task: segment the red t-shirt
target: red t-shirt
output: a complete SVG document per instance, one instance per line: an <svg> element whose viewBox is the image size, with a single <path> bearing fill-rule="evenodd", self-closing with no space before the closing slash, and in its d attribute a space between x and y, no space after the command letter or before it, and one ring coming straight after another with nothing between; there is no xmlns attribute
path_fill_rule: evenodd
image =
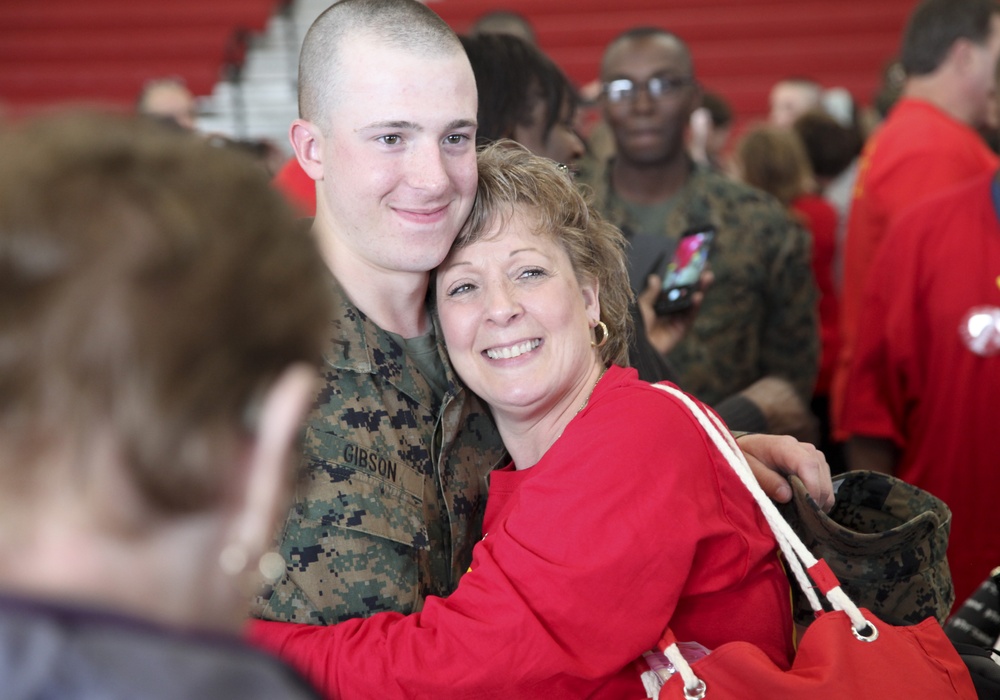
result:
<svg viewBox="0 0 1000 700"><path fill-rule="evenodd" d="M840 352L831 388L832 416L837 437L846 437L840 428L843 418L843 395L854 347L862 295L874 257L892 222L908 208L935 194L974 177L996 170L1000 161L989 149L976 131L928 102L907 98L897 103L883 125L869 140L863 152L848 223L844 260L844 280L840 311L841 323Z"/></svg>
<svg viewBox="0 0 1000 700"><path fill-rule="evenodd" d="M834 282L833 267L837 244L838 214L831 204L818 195L806 194L795 199L791 204L791 209L800 215L812 237L812 269L819 292L818 309L820 324L821 350L820 365L814 395L827 396L839 348L839 303Z"/></svg>
<svg viewBox="0 0 1000 700"><path fill-rule="evenodd" d="M963 601L1000 561L1000 537L992 525L1000 484L1000 464L995 440L1000 426L1000 325L993 327L995 346L977 344L968 333L971 314L993 308L1000 315L1000 227L991 197L992 175L982 177L931 199L902 216L893 227L875 262L863 301L856 356L845 394L843 429L851 434L891 439L903 451L895 475L938 496L950 506L953 516L948 554L958 602Z"/></svg>
<svg viewBox="0 0 1000 700"><path fill-rule="evenodd" d="M678 399L639 380L634 370L611 367L588 402L535 467L523 471L503 470L492 474L483 539L474 547L472 567L449 598L428 597L422 612L411 615L384 613L327 627L255 621L250 639L296 666L328 696L351 698L641 698L645 696L635 660L656 644L668 623L680 641L696 641L711 649L733 639L753 642L786 669L793 654L788 582L778 560L773 536L751 496Z"/></svg>

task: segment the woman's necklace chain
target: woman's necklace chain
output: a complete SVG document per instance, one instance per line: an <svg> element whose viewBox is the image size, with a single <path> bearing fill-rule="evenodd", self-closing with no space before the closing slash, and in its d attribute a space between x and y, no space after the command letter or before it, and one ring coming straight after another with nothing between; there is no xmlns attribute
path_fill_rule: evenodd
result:
<svg viewBox="0 0 1000 700"><path fill-rule="evenodd" d="M606 372L608 368L605 367L594 384L591 388L590 391L584 401L577 410L577 414L583 410L587 406L592 395L597 386L600 382Z"/></svg>

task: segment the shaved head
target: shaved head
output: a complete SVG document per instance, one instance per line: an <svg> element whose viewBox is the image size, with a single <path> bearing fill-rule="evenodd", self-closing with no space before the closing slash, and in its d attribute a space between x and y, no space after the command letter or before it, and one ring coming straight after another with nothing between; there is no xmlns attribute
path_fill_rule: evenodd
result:
<svg viewBox="0 0 1000 700"><path fill-rule="evenodd" d="M601 72L602 78L607 79L607 68L610 60L620 47L631 42L656 39L669 43L675 44L677 48L677 56L682 59L684 70L690 75L694 75L693 63L689 47L680 37L666 30L656 27L641 27L628 30L620 34L610 42L605 50L601 64Z"/></svg>
<svg viewBox="0 0 1000 700"><path fill-rule="evenodd" d="M299 113L302 118L325 127L330 107L338 98L338 78L341 54L347 38L370 40L374 43L400 48L418 55L429 56L464 52L460 42L448 25L434 12L415 0L343 0L331 6L314 21L304 40L299 62Z"/></svg>

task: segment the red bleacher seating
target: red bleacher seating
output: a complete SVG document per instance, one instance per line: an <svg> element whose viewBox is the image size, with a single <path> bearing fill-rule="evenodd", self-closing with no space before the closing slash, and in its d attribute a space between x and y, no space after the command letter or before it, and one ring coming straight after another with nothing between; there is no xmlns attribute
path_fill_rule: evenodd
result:
<svg viewBox="0 0 1000 700"><path fill-rule="evenodd" d="M541 46L579 86L597 78L600 58L606 44L621 31L636 26L660 26L678 34L690 44L700 81L708 88L727 97L742 121L766 115L769 89L778 79L792 75L812 77L825 86L846 86L861 104L868 104L880 82L882 69L897 51L905 21L916 0L726 0L436 0L430 4L457 32L465 31L479 15L494 9L512 10L530 18Z"/></svg>
<svg viewBox="0 0 1000 700"><path fill-rule="evenodd" d="M0 2L0 104L14 114L28 113L55 103L86 101L124 107L131 105L144 82L154 77L177 76L184 78L195 94L208 95L219 78L226 54L236 32L262 30L281 0L171 0L167 2L145 2L134 0L37 0L33 2Z"/></svg>
<svg viewBox="0 0 1000 700"><path fill-rule="evenodd" d="M676 32L690 43L701 82L729 99L742 122L766 114L768 89L779 78L790 75L810 75L826 86L845 86L863 103L868 103L880 80L881 70L897 49L902 28L915 0L697 0L431 0L430 5L458 31L463 31L483 12L502 8L521 12L534 23L541 47L581 86L597 77L600 57L606 43L624 28L641 25L659 25ZM172 0L163 3L132 0L43 0L0 2L0 102L16 113L54 102L86 99L128 106L146 79L166 75L183 76L196 94L208 94L219 77L228 45L237 29L259 30L283 0Z"/></svg>

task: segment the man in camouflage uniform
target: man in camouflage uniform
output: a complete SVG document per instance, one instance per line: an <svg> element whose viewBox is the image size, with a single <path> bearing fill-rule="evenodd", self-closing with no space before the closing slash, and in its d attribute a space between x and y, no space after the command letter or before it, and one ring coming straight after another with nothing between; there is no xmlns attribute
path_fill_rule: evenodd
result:
<svg viewBox="0 0 1000 700"><path fill-rule="evenodd" d="M414 0L342 0L318 18L305 38L300 63L300 117L289 132L300 164L317 183L317 213L313 229L332 274L331 293L336 303L321 390L308 421L302 477L278 546L287 563L286 574L259 598L255 615L263 619L323 625L388 609L405 613L420 610L425 596L449 594L471 561L471 548L480 536L488 473L504 456L496 429L482 404L461 385L450 367L427 301L429 272L444 259L472 204L477 178L474 146L477 103L473 73L457 38L435 14ZM820 503L830 503L828 466L811 446L759 435L741 438L741 445L774 469L800 473ZM791 498L791 489L775 471L758 470L763 488L780 500Z"/></svg>
<svg viewBox="0 0 1000 700"><path fill-rule="evenodd" d="M452 591L471 560L471 549L480 536L486 493L486 475L504 453L494 425L476 396L467 391L454 375L443 347L431 340L429 346L446 377L447 387L442 397L403 343L377 326L349 301L336 281L330 281L338 312L330 327L330 349L325 355L322 388L306 426L305 473L282 536L281 552L289 566L287 574L273 588L262 614L265 618L325 625L386 610L409 612L419 610L426 595L444 596ZM441 337L435 325L432 336Z"/></svg>
<svg viewBox="0 0 1000 700"><path fill-rule="evenodd" d="M633 288L643 288L648 274L661 273L664 259L673 251L682 232L694 226L713 225L717 231L710 258L715 281L708 290L690 331L668 356L683 388L716 407L731 426L807 435L811 419L807 408L817 371L819 345L816 314L816 291L810 267L810 242L806 231L791 220L782 206L770 196L695 166L685 150L685 127L700 98L689 51L681 39L660 29L640 29L624 33L609 45L602 62L602 109L615 138L616 155L602 163L589 163L581 179L593 189L595 206L632 239L631 269Z"/></svg>
<svg viewBox="0 0 1000 700"><path fill-rule="evenodd" d="M482 404L455 379L427 304L428 272L444 258L471 206L477 178L474 146L477 100L474 78L460 43L445 23L419 3L342 2L316 20L304 42L300 70L300 114L289 133L302 166L319 184L314 231L333 276L330 289L336 305L319 396L307 424L303 477L279 543L288 571L260 600L259 617L324 625L385 610L419 611L425 596L450 594L471 560L471 548L481 535L487 474L503 455L499 436ZM426 75L448 76L429 82L416 99L406 89L427 80Z"/></svg>

